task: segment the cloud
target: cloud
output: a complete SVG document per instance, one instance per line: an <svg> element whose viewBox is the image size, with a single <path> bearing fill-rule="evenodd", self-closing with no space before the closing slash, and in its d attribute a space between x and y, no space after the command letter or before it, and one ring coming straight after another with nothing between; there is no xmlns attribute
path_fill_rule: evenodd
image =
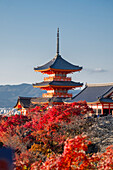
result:
<svg viewBox="0 0 113 170"><path fill-rule="evenodd" d="M109 71L101 68L93 68L95 69L91 68L93 69L89 68L88 68L84 69L84 70L90 73L101 73Z"/></svg>
<svg viewBox="0 0 113 170"><path fill-rule="evenodd" d="M107 70L100 68L96 68L95 67L94 72L107 72Z"/></svg>

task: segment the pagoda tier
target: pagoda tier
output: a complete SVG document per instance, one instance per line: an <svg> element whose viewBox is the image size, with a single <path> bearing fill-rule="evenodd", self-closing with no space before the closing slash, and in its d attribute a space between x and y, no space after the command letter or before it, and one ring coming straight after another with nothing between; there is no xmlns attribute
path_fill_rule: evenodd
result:
<svg viewBox="0 0 113 170"><path fill-rule="evenodd" d="M76 82L70 81L52 81L50 82L44 81L40 83L33 84L33 87L39 88L43 90L47 90L47 93L43 94L43 97L72 97L72 94L70 94L69 95L68 90L72 89L76 87L82 87L83 83Z"/></svg>
<svg viewBox="0 0 113 170"><path fill-rule="evenodd" d="M36 68L34 68L35 71L40 72L46 74L54 74L55 72L57 73L61 72L65 72L66 74L74 72L79 71L83 68L72 64L65 60L58 54L51 60L51 61L44 65L40 66Z"/></svg>
<svg viewBox="0 0 113 170"><path fill-rule="evenodd" d="M82 83L70 81L52 81L50 82L45 81L38 83L32 85L35 87L41 88L48 87L56 88L54 87L59 88L66 88L71 89L76 87L80 87L84 84Z"/></svg>
<svg viewBox="0 0 113 170"><path fill-rule="evenodd" d="M43 82L38 83L34 84L33 83L33 87L42 89L47 91L47 93L44 93L42 97L45 98L54 98L54 97L59 99L60 98L68 98L72 97L72 94L67 92L69 91L67 90L73 89L78 87L82 87L83 83L77 82L75 82L71 81L71 77L67 77L67 74L74 72L81 71L82 69L83 68L78 66L70 63L61 57L61 55L59 55L59 30L58 28L57 35L57 53L55 57L52 60L45 64L41 66L35 68L33 69L37 72L40 72L44 74L48 74L49 76L50 77L45 77ZM56 102L56 99L55 100Z"/></svg>
<svg viewBox="0 0 113 170"><path fill-rule="evenodd" d="M72 94L67 92L69 91L68 90L72 89L76 87L80 87L84 84L78 82L68 81L52 81L50 82L44 81L40 83L33 84L33 87L39 88L43 90L47 90L47 93L45 93L44 92L43 97L62 97L66 98L68 97L72 97Z"/></svg>

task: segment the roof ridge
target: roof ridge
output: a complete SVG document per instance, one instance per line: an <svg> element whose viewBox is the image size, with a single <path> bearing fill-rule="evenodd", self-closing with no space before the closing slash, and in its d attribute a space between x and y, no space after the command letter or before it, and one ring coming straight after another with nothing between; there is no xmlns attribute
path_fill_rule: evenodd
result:
<svg viewBox="0 0 113 170"><path fill-rule="evenodd" d="M72 97L73 100L75 98L84 91L87 87L86 85L78 94Z"/></svg>
<svg viewBox="0 0 113 170"><path fill-rule="evenodd" d="M58 58L58 57L62 58L61 55L57 54L51 61L54 61L52 65L51 64L50 69L55 63Z"/></svg>
<svg viewBox="0 0 113 170"><path fill-rule="evenodd" d="M53 58L54 60L53 64L49 67L52 68L52 65L53 67L58 58L60 58L65 62L71 65L71 66L75 66L81 68L82 69L84 67L77 65L73 64L68 61L65 59L59 54L57 55Z"/></svg>
<svg viewBox="0 0 113 170"><path fill-rule="evenodd" d="M88 87L93 87L96 86L94 87L99 86L113 86L113 82L111 83L101 83L89 84L85 85Z"/></svg>
<svg viewBox="0 0 113 170"><path fill-rule="evenodd" d="M108 94L109 94L112 89L113 91L113 87L111 87L107 92L102 95L102 97L104 97Z"/></svg>

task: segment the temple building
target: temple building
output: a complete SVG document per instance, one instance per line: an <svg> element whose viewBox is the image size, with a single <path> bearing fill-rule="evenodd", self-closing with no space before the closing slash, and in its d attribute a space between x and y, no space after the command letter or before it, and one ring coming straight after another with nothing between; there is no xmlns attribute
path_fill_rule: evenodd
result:
<svg viewBox="0 0 113 170"><path fill-rule="evenodd" d="M102 115L100 114L104 115L113 114L113 83L105 83L103 84L87 84L85 88L78 94L70 100L66 101L66 103L70 103L71 101L71 103L79 101L86 101L89 107L91 107L94 111L96 115Z"/></svg>
<svg viewBox="0 0 113 170"><path fill-rule="evenodd" d="M37 105L32 104L32 100L36 98L34 97L20 97L19 95L16 105L13 107L16 109L20 111L22 111L20 112L24 115L26 115L29 110L29 108L33 108Z"/></svg>
<svg viewBox="0 0 113 170"><path fill-rule="evenodd" d="M47 77L45 77L43 82L38 83L34 84L33 85L34 88L39 88L43 90L44 90L48 91L42 95L42 98L38 98L31 101L35 104L42 103L47 103L58 104L62 103L64 99L68 98L72 98L72 94L68 92L69 90L74 89L78 87L82 87L83 83L71 81L71 77L67 77L68 74L75 72L81 71L82 69L83 68L78 66L70 63L64 59L63 59L59 53L59 27L57 30L57 50L56 55L52 60L45 64L41 66L39 66L33 69L37 72L40 72L49 76Z"/></svg>

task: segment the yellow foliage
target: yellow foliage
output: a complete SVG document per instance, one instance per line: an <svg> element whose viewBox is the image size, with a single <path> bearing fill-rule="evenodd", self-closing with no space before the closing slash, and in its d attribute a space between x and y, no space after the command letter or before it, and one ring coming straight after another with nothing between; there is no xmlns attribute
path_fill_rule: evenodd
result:
<svg viewBox="0 0 113 170"><path fill-rule="evenodd" d="M44 154L46 156L49 154L47 153L52 153L51 149L48 148L46 144L35 144L35 143L31 146L30 151L34 153L36 153L34 154L40 153Z"/></svg>

